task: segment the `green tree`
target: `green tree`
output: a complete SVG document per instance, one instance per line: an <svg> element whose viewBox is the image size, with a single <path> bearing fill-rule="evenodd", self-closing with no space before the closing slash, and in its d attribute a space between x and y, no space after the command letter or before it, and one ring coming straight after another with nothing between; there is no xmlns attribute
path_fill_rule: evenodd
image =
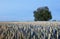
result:
<svg viewBox="0 0 60 39"><path fill-rule="evenodd" d="M51 12L50 12L48 7L46 5L45 7L41 7L39 8L33 12L34 14L34 20L37 21L48 21L52 19L52 17Z"/></svg>

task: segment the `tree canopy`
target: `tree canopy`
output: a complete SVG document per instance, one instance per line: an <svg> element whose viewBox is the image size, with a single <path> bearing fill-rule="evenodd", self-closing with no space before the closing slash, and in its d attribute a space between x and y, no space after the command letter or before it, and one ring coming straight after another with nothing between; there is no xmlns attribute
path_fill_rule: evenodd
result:
<svg viewBox="0 0 60 39"><path fill-rule="evenodd" d="M51 12L50 12L48 7L47 6L43 7L37 8L38 9L33 12L34 14L34 20L37 21L48 21L52 19L52 17Z"/></svg>

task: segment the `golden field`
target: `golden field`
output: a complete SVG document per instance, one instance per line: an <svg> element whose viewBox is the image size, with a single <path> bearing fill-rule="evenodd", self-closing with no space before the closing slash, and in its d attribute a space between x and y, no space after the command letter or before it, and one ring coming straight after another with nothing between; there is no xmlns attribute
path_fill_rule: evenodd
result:
<svg viewBox="0 0 60 39"><path fill-rule="evenodd" d="M47 22L43 21L39 21L41 22L0 22L0 39L60 39L60 22L53 22L45 21Z"/></svg>

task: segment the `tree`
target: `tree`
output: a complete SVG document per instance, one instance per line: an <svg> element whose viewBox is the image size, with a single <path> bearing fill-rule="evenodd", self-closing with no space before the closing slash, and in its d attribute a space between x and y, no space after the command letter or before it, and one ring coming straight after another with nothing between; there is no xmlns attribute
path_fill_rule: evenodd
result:
<svg viewBox="0 0 60 39"><path fill-rule="evenodd" d="M41 7L34 11L33 14L34 12L34 17L35 19L33 20L38 21L48 21L52 19L52 17L51 12L50 12L48 7L46 5L45 7Z"/></svg>

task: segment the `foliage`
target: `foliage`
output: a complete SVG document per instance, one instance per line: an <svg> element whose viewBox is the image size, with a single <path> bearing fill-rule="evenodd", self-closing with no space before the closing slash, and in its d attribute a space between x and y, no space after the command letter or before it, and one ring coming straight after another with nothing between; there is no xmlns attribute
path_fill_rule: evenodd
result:
<svg viewBox="0 0 60 39"><path fill-rule="evenodd" d="M52 17L51 12L50 12L48 7L47 6L45 7L41 7L36 10L33 12L34 14L35 19L33 20L38 21L50 21L48 20L52 19Z"/></svg>

